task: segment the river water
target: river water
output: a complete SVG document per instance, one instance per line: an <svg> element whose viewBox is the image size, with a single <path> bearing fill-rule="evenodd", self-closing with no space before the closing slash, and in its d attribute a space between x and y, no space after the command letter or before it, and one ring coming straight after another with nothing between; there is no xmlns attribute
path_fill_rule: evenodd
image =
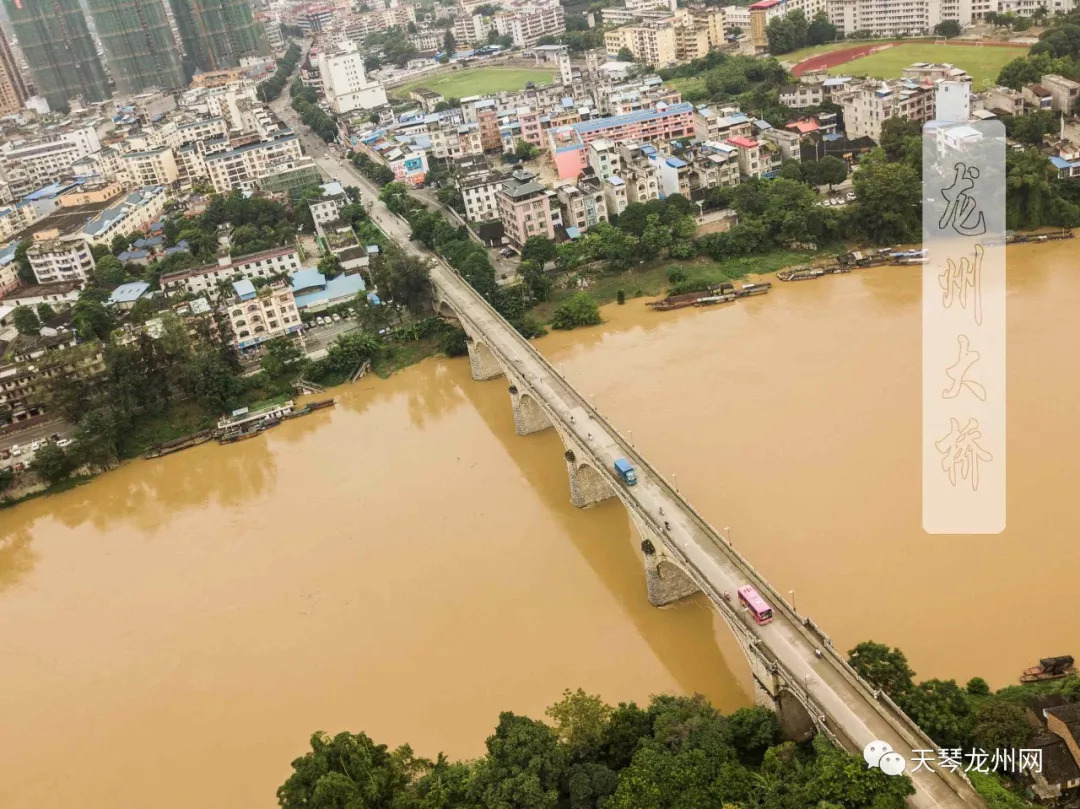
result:
<svg viewBox="0 0 1080 809"><path fill-rule="evenodd" d="M97 809L143 805L149 794L157 807L268 807L312 731L364 730L388 745L410 742L421 754L478 755L501 709L539 715L566 688L583 687L617 703L662 691L703 692L724 710L749 702L746 667L725 629L700 597L658 611L647 604L634 532L622 507L610 502L582 512L570 506L561 446L552 432L516 437L504 381L473 383L461 359L428 361L386 380L366 379L336 392L339 405L234 446L207 445L154 461L132 463L78 489L0 513L0 805ZM1072 596L1080 563L1077 514L1067 505L1078 487L1080 384L1075 356L1080 285L1068 244L1010 247L1008 529L994 537L926 537L920 528L920 268L881 268L774 288L769 295L713 309L654 314L639 301L606 308L603 327L546 337L538 345L634 441L782 592L831 632L839 648L869 637L903 647L921 677L985 677L999 687L1041 656L1079 652L1080 620Z"/></svg>

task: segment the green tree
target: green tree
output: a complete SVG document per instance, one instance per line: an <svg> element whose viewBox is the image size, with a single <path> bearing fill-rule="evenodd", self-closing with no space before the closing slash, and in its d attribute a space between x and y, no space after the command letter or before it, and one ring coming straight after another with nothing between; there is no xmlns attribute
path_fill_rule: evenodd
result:
<svg viewBox="0 0 1080 809"><path fill-rule="evenodd" d="M913 686L914 671L910 667L903 652L896 648L891 648L884 644L871 641L863 641L848 652L848 662L860 676L873 686L883 690L895 699L909 692Z"/></svg>
<svg viewBox="0 0 1080 809"><path fill-rule="evenodd" d="M36 312L39 319L43 324L53 320L56 316L56 313L52 306L44 302L37 305Z"/></svg>
<svg viewBox="0 0 1080 809"><path fill-rule="evenodd" d="M457 44L456 39L452 31L448 29L444 34L443 43L443 49L446 53L451 54L455 53L457 49Z"/></svg>
<svg viewBox="0 0 1080 809"><path fill-rule="evenodd" d="M431 291L430 272L426 263L393 247L383 252L372 269L372 278L379 292L380 298L391 301L417 315L431 307Z"/></svg>
<svg viewBox="0 0 1080 809"><path fill-rule="evenodd" d="M1027 747L1034 731L1023 709L1015 705L992 699L980 704L972 716L971 741L974 746L988 751L1007 748L1018 749Z"/></svg>
<svg viewBox="0 0 1080 809"><path fill-rule="evenodd" d="M101 286L115 286L124 282L126 275L123 264L114 255L106 255L97 261L92 274L94 282Z"/></svg>
<svg viewBox="0 0 1080 809"><path fill-rule="evenodd" d="M32 465L33 470L44 480L50 484L55 484L67 478L73 469L71 460L65 450L50 443L47 443L36 452Z"/></svg>
<svg viewBox="0 0 1080 809"><path fill-rule="evenodd" d="M830 22L825 12L819 11L809 25L807 31L807 44L814 46L835 41L838 37L838 31L835 25Z"/></svg>
<svg viewBox="0 0 1080 809"><path fill-rule="evenodd" d="M616 61L623 62L634 62L635 60L634 56L630 49L624 46L625 47L620 48L616 55Z"/></svg>
<svg viewBox="0 0 1080 809"><path fill-rule="evenodd" d="M260 363L262 370L269 376L273 378L280 378L297 362L302 359L303 354L291 339L284 337L278 337L267 342L264 346L264 353Z"/></svg>
<svg viewBox="0 0 1080 809"><path fill-rule="evenodd" d="M740 753L758 755L777 741L780 731L777 715L773 711L757 706L746 708L740 708L730 715L729 720L731 728L733 744Z"/></svg>
<svg viewBox="0 0 1080 809"><path fill-rule="evenodd" d="M122 234L117 234L112 239L110 245L110 251L115 256L125 251L129 248L131 241L130 237Z"/></svg>
<svg viewBox="0 0 1080 809"><path fill-rule="evenodd" d="M77 334L82 340L105 339L109 336L114 324L112 315L102 302L102 298L88 294L91 290L84 290L72 308L72 321Z"/></svg>
<svg viewBox="0 0 1080 809"><path fill-rule="evenodd" d="M556 732L573 760L593 759L597 756L604 741L604 733L613 714L613 708L602 701L599 696L588 694L580 688L575 691L565 690L561 700L547 709L546 715L553 720Z"/></svg>
<svg viewBox="0 0 1080 809"><path fill-rule="evenodd" d="M568 330L581 326L597 325L602 321L596 301L587 292L577 292L561 304L552 315L551 326L556 329Z"/></svg>
<svg viewBox="0 0 1080 809"><path fill-rule="evenodd" d="M28 306L21 306L16 308L13 317L15 328L20 334L29 335L37 335L41 327L40 321L32 308Z"/></svg>
<svg viewBox="0 0 1080 809"><path fill-rule="evenodd" d="M100 469L108 468L114 465L118 458L122 430L126 425L122 415L110 405L99 404L86 412L76 429L75 437L78 461Z"/></svg>
<svg viewBox="0 0 1080 809"><path fill-rule="evenodd" d="M944 20L934 26L934 34L938 36L949 38L959 36L961 32L961 28L959 22L955 20Z"/></svg>
<svg viewBox="0 0 1080 809"><path fill-rule="evenodd" d="M966 685L966 690L969 695L976 696L988 696L990 693L990 688L986 681L980 677L972 677Z"/></svg>
<svg viewBox="0 0 1080 809"><path fill-rule="evenodd" d="M921 180L916 171L908 165L887 162L883 149L872 150L861 162L853 177L853 184L857 199L854 217L864 233L879 244L896 244L916 239L921 229Z"/></svg>
<svg viewBox="0 0 1080 809"><path fill-rule="evenodd" d="M971 731L970 703L966 694L953 680L932 679L918 683L915 687L897 700L903 709L933 740L943 747L963 747Z"/></svg>
<svg viewBox="0 0 1080 809"><path fill-rule="evenodd" d="M515 154L524 160L529 160L535 157L539 154L539 150L532 144L520 138L516 141L514 150Z"/></svg>
<svg viewBox="0 0 1080 809"><path fill-rule="evenodd" d="M38 283L27 254L29 249L33 244L32 240L24 240L17 245L14 255L14 260L18 267L18 276L20 281L29 285Z"/></svg>
<svg viewBox="0 0 1080 809"><path fill-rule="evenodd" d="M396 795L404 789L404 774L395 767L394 759L385 745L377 745L365 734L340 733L332 738L319 731L310 738L311 751L292 762L293 772L277 792L280 809L359 809L392 806Z"/></svg>
<svg viewBox="0 0 1080 809"><path fill-rule="evenodd" d="M499 721L494 734L486 740L487 756L476 764L470 786L471 797L483 806L504 809L554 809L558 806L559 784L563 777L566 765L564 752L553 729L540 722L508 712L500 713Z"/></svg>
<svg viewBox="0 0 1080 809"><path fill-rule="evenodd" d="M542 236L538 235L529 237L524 244L521 253L522 260L535 262L542 267L546 264L555 260L557 254L555 241Z"/></svg>
<svg viewBox="0 0 1080 809"><path fill-rule="evenodd" d="M323 274L327 279L331 279L342 274L343 270L339 257L332 253L327 253L320 257L317 267L319 272Z"/></svg>
<svg viewBox="0 0 1080 809"><path fill-rule="evenodd" d="M210 413L224 413L231 409L240 388L240 381L221 355L207 346L196 350L187 361L183 370L183 384L189 394Z"/></svg>

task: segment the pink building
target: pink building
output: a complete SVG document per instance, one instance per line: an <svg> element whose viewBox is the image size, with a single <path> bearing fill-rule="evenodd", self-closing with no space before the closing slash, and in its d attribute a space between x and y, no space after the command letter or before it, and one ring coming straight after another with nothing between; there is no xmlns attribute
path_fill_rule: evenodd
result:
<svg viewBox="0 0 1080 809"><path fill-rule="evenodd" d="M645 143L695 137L693 104L682 102L670 105L658 103L655 108L611 117L594 119L569 126L555 128L548 131L549 145L553 160L561 179L575 179L587 165L588 143L602 138L618 142L628 140Z"/></svg>
<svg viewBox="0 0 1080 809"><path fill-rule="evenodd" d="M518 121L521 127L520 135L521 139L534 146L542 148L543 144L542 130L539 112L529 107L518 108L517 115Z"/></svg>
<svg viewBox="0 0 1080 809"><path fill-rule="evenodd" d="M519 169L502 183L496 195L500 217L506 236L514 247L520 250L529 237L539 235L554 239L554 226L550 204L550 192L545 186L537 182L531 172Z"/></svg>

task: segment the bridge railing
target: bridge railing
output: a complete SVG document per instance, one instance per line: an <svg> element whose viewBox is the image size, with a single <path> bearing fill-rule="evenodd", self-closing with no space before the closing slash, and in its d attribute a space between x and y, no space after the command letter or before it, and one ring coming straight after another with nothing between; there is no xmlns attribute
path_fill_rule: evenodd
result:
<svg viewBox="0 0 1080 809"><path fill-rule="evenodd" d="M624 452L639 468L644 469L664 488L668 497L677 501L694 520L698 528L774 606L792 624L817 648L821 648L825 659L857 690L862 693L867 703L914 748L936 749L935 743L888 695L866 682L835 649L829 636L806 618L798 614L789 603L725 537L676 490L663 473L637 452L632 443L600 413L596 407L577 391L573 384L539 352L447 263L435 254L437 264L454 279L456 291L481 306L486 315L500 323L527 355L533 357L553 379L559 381L563 393L622 443ZM817 711L818 722L833 742L841 746L836 729L829 726L826 712L798 677L765 647L759 649L783 675L788 688L812 710ZM736 613L705 577L697 573L696 567L674 543L664 543L678 556L701 590L723 610L727 610L741 622L741 614ZM598 471L609 479L615 491L621 490L613 471L592 447L585 447ZM940 775L959 796L971 788L969 778L961 774L944 772ZM659 519L631 499L624 499L659 536L665 536ZM500 348L488 342L489 350L500 355L505 364L513 364ZM398 214L391 213L408 226L408 222Z"/></svg>

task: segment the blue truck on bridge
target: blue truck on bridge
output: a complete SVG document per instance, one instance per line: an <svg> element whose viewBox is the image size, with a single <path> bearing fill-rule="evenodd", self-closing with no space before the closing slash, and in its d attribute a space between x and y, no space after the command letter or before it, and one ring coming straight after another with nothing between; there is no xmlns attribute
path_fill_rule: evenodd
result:
<svg viewBox="0 0 1080 809"><path fill-rule="evenodd" d="M634 468L624 459L621 458L614 461L614 468L616 472L627 485L631 486L637 484L637 478Z"/></svg>

